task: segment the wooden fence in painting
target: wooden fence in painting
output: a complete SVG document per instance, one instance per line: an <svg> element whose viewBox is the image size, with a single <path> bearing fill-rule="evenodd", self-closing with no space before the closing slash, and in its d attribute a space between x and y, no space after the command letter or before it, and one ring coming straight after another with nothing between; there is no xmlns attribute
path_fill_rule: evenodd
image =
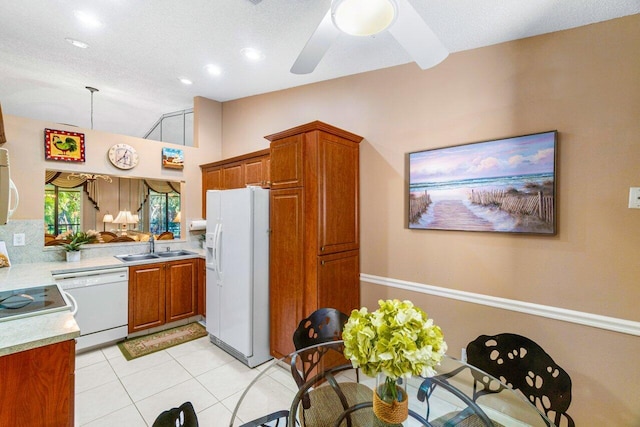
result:
<svg viewBox="0 0 640 427"><path fill-rule="evenodd" d="M472 190L470 197L470 201L475 204L479 204L485 206L491 205L496 206L503 211L515 214L534 215L546 222L552 224L554 220L554 202L552 196L544 196L541 191L534 195L514 195L504 190L500 190L478 191Z"/></svg>
<svg viewBox="0 0 640 427"><path fill-rule="evenodd" d="M428 207L431 203L431 198L427 191L424 191L424 193L418 196L413 193L410 194L410 208L409 219L410 223L416 223L420 218L422 214L426 211Z"/></svg>

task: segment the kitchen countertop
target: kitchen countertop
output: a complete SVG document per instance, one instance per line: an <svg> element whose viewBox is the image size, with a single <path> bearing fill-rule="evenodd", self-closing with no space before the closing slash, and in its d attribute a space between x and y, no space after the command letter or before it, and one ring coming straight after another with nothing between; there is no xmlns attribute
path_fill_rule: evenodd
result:
<svg viewBox="0 0 640 427"><path fill-rule="evenodd" d="M80 335L80 330L73 316L69 310L0 322L0 356L6 355L76 338ZM160 259L143 260L134 262L123 262L113 256L109 256L90 258L70 263L65 261L19 264L15 264L7 268L0 268L0 291L24 288L55 283L52 274L57 274L106 269L192 258L202 258L206 252L202 249L187 248L193 255Z"/></svg>

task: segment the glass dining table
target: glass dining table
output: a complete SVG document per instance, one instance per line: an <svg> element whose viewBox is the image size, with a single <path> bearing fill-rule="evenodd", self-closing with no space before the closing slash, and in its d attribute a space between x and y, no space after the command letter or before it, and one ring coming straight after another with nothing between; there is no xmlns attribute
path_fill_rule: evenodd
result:
<svg viewBox="0 0 640 427"><path fill-rule="evenodd" d="M454 358L445 356L439 365L435 367L436 375L429 378L416 376L406 379L406 390L409 400L409 415L406 421L392 426L463 427L494 427L555 426L552 422L521 393L506 386L496 379L472 366ZM324 412L329 419L321 421L324 426L388 426L374 415L372 408L373 392L376 380L353 369L348 362L337 367L316 370L312 379L298 386L292 376L291 360L305 352L323 350L327 347L340 348L342 341L335 341L299 350L279 360L275 359L258 367L259 373L239 397L228 426L252 427L257 426L295 426L307 424L300 422L304 411L302 402L306 393L318 387L328 387L334 378L339 387L356 382L372 390L366 397ZM498 392L475 397L478 385L475 379L491 379L491 389ZM322 381L330 376L331 381Z"/></svg>

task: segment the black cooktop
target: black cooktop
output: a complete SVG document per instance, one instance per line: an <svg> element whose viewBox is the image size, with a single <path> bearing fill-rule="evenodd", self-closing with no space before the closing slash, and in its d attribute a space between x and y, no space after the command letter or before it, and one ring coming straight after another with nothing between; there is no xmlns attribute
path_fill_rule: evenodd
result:
<svg viewBox="0 0 640 427"><path fill-rule="evenodd" d="M6 291L0 291L0 321L57 311L66 310L70 308L63 296L60 289L57 284L53 284L20 289L14 289Z"/></svg>

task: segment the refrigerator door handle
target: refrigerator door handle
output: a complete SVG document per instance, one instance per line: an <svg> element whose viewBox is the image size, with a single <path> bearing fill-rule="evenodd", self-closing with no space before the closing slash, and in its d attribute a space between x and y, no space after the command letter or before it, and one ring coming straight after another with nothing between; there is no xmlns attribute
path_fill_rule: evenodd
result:
<svg viewBox="0 0 640 427"><path fill-rule="evenodd" d="M221 245L222 223L217 223L215 231L214 260L216 268L216 273L219 281L222 279L221 274Z"/></svg>
<svg viewBox="0 0 640 427"><path fill-rule="evenodd" d="M216 262L217 254L217 243L218 231L219 223L216 223L215 226L213 234L212 254L212 258L211 262L213 270L216 270L216 274L217 272L217 260Z"/></svg>

